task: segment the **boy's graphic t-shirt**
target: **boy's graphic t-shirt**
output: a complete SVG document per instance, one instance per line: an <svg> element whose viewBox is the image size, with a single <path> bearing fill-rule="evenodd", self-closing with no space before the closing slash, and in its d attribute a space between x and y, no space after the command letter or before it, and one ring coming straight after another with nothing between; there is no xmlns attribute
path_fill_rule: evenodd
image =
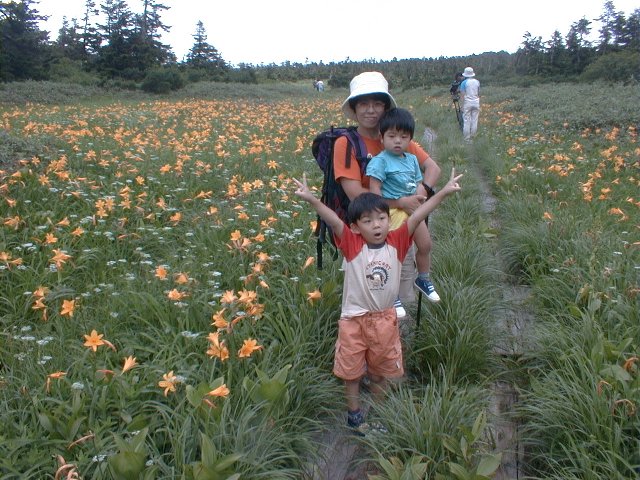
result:
<svg viewBox="0 0 640 480"><path fill-rule="evenodd" d="M385 243L378 247L369 247L361 236L352 232L346 224L343 230L342 238L335 237L336 246L340 249L344 257L343 261L344 277L341 317L347 317L358 316L371 311L380 311L392 307L398 295L402 264L412 241L406 222L400 228L389 232Z"/></svg>

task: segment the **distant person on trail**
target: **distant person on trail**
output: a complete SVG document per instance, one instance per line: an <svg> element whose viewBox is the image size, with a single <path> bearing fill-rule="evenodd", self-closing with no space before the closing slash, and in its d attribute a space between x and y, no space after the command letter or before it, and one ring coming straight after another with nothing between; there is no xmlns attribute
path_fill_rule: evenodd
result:
<svg viewBox="0 0 640 480"><path fill-rule="evenodd" d="M324 82L321 80L315 80L313 84L315 89L319 92L323 92L324 90Z"/></svg>
<svg viewBox="0 0 640 480"><path fill-rule="evenodd" d="M384 147L383 151L371 159L367 166L366 173L370 178L370 191L380 195L386 199L395 199L418 194L426 198L430 197L423 183L423 175L416 156L406 151L414 135L415 127L415 121L411 113L407 110L399 108L393 108L384 113L380 121L380 130ZM418 276L415 281L415 286L422 291L428 300L432 302L439 302L440 298L431 281L430 274L432 241L426 223L423 222L416 227L414 242L417 248L416 257ZM391 207L390 214L390 229L397 229L409 215L403 210Z"/></svg>
<svg viewBox="0 0 640 480"><path fill-rule="evenodd" d="M380 72L364 72L354 77L350 83L350 94L343 103L342 110L349 119L357 122L357 131L364 143L370 159L384 150L379 128L380 119L385 112L397 104L389 92L387 80ZM340 184L351 201L361 193L369 191L369 177L363 174L352 148L348 168L347 166L347 152L348 138L342 137L336 140L334 147L333 161L335 178ZM411 141L407 149L408 152L416 156L424 174L424 181L427 192L434 190L441 173L440 167L417 142ZM416 276L414 250L412 246L404 262L399 291L400 302L416 303L413 285ZM418 208L426 200L424 195L415 194L394 200L388 200L389 207L403 210L409 214ZM407 314L402 303L396 302L396 309L399 319Z"/></svg>
<svg viewBox="0 0 640 480"><path fill-rule="evenodd" d="M297 186L295 195L309 203L332 230L336 246L344 256L344 275L341 312L338 327L333 373L344 381L347 407L347 425L361 436L374 429L385 431L383 427L366 424L360 401L360 381L366 374L369 379L371 391L379 397L385 393L388 378L397 378L404 375L402 351L397 317L394 305L398 292L403 261L412 244L412 236L428 216L446 196L461 189L458 182L462 175L457 176L452 168L450 181L428 200L420 204L397 229L390 231L389 208L387 201L378 195L370 192L361 193L350 202L347 213L348 223L343 222L337 214L312 194L308 187L305 173L301 181L293 179Z"/></svg>
<svg viewBox="0 0 640 480"><path fill-rule="evenodd" d="M464 79L459 88L463 103L462 109L463 115L463 135L466 142L470 143L475 135L476 137L480 107L480 82L475 78L475 73L472 67L465 67L463 74Z"/></svg>

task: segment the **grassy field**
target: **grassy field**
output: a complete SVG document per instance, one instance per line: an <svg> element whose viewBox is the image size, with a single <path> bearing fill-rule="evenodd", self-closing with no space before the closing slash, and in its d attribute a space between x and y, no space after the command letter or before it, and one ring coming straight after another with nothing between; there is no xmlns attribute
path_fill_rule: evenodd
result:
<svg viewBox="0 0 640 480"><path fill-rule="evenodd" d="M10 84L0 89L0 423L0 473L3 478L131 478L240 479L310 478L318 433L343 416L342 388L331 372L341 285L340 262L328 260L322 272L315 269L314 213L294 199L292 177L307 173L311 185L319 188L323 177L309 151L313 135L330 124L345 124L339 106L347 91L315 92L309 85L248 86L201 84L169 97L107 94L52 84ZM428 126L439 134L433 152L446 173L452 166L466 171L461 194L446 201L433 216L433 272L443 302L423 307L423 319L405 349L409 375L374 412L390 433L363 439L363 455L385 479L415 469L430 478L471 478L463 475L492 471L492 442L482 421L495 379L508 379L520 392L517 414L527 462L522 468L529 477L565 479L632 479L640 464L639 374L640 332L640 147L638 143L638 87L548 85L524 89L484 87L479 136L471 148L463 143L445 85L442 90L393 92L399 104L413 110L420 130ZM496 330L497 287L505 273L513 282L529 286L536 320L526 353L505 363L491 352L505 333ZM497 199L495 228L482 207L482 179Z"/></svg>

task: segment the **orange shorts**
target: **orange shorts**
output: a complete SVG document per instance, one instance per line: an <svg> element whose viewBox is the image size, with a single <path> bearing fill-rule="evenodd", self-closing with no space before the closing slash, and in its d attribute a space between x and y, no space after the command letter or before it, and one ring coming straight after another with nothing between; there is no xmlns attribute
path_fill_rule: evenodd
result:
<svg viewBox="0 0 640 480"><path fill-rule="evenodd" d="M370 312L357 317L341 318L339 322L333 373L338 377L344 380L356 380L368 373L386 378L394 378L404 376L402 352L397 317L394 307L378 312Z"/></svg>

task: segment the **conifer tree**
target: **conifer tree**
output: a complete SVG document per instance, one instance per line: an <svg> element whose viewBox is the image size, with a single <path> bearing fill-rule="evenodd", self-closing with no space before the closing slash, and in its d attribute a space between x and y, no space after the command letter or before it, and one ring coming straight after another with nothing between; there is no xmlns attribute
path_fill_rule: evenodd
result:
<svg viewBox="0 0 640 480"><path fill-rule="evenodd" d="M32 6L35 2L31 0L24 0L19 2L0 2L0 81L8 81L32 79L37 80L47 79L51 53L48 44L48 33L39 29L38 22L48 18L43 16Z"/></svg>
<svg viewBox="0 0 640 480"><path fill-rule="evenodd" d="M193 35L194 43L187 56L186 64L191 67L206 70L212 72L216 71L220 72L227 69L226 63L216 48L207 42L207 37L206 30L202 21L198 21L195 34Z"/></svg>

